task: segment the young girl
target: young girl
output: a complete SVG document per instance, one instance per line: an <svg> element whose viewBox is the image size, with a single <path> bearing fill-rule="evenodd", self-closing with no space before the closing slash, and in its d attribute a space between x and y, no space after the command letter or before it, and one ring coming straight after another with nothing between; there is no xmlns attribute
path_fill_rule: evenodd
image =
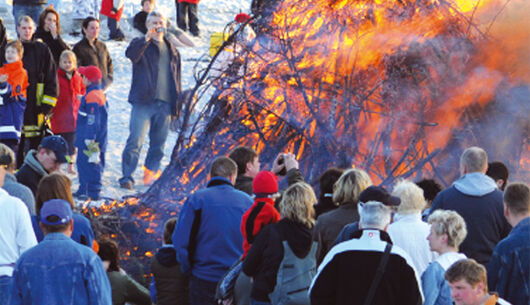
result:
<svg viewBox="0 0 530 305"><path fill-rule="evenodd" d="M68 144L70 158L73 160L75 153L75 134L78 111L80 104L79 97L85 94L85 86L82 78L77 69L77 62L75 54L72 51L66 50L61 53L59 60L58 78L59 86L59 94L56 105L53 111L51 122L51 127L54 134L60 135L65 139ZM68 171L75 174L73 162L68 164Z"/></svg>
<svg viewBox="0 0 530 305"><path fill-rule="evenodd" d="M26 90L28 86L28 79L27 72L23 67L22 59L23 53L23 46L19 40L7 43L5 50L5 57L6 61L5 65L0 68L0 141L10 147L16 153L18 149L23 121L24 111L26 107Z"/></svg>

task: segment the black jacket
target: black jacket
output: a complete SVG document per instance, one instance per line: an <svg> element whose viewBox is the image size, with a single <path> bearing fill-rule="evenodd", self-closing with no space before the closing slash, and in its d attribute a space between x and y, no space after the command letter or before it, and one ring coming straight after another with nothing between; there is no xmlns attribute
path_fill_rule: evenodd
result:
<svg viewBox="0 0 530 305"><path fill-rule="evenodd" d="M16 174L17 181L22 184L30 188L35 198L36 196L38 185L42 177L48 174L36 158L36 150L29 150L22 166Z"/></svg>
<svg viewBox="0 0 530 305"><path fill-rule="evenodd" d="M257 236L243 263L243 272L247 275L253 278L253 283L251 295L252 299L265 302L269 301L268 295L273 291L276 284L277 273L284 255L282 242L286 240L289 246L297 257L305 257L311 249L312 243L312 230L303 225L284 218L280 222L266 226Z"/></svg>
<svg viewBox="0 0 530 305"><path fill-rule="evenodd" d="M5 58L5 46L7 43L7 38L6 29L1 18L0 19L0 66L2 66L3 65L5 61L4 56Z"/></svg>
<svg viewBox="0 0 530 305"><path fill-rule="evenodd" d="M141 11L134 16L133 23L133 27L138 30L142 33L145 34L147 33L146 20L148 13L144 11Z"/></svg>
<svg viewBox="0 0 530 305"><path fill-rule="evenodd" d="M188 278L181 271L180 266L176 259L176 252L172 245L164 245L151 260L151 271L153 274L155 280L156 294L156 305L189 305L189 297Z"/></svg>
<svg viewBox="0 0 530 305"><path fill-rule="evenodd" d="M387 232L376 230L365 230L358 233L356 238L333 247L319 267L310 289L311 305L340 305L363 304L374 278L386 245L391 242ZM373 305L421 305L423 301L420 288L420 281L407 254L401 249L395 246L391 250L387 265L371 303Z"/></svg>
<svg viewBox="0 0 530 305"><path fill-rule="evenodd" d="M154 102L156 94L158 73L159 49L152 40L146 41L145 37L139 37L132 40L126 51L126 56L130 59L133 64L133 72L131 88L129 95L129 103L133 104L150 104ZM170 90L172 115L179 115L181 107L180 101L181 85L181 62L180 55L176 48L165 38L164 39L170 55L170 67L173 78L172 87Z"/></svg>
<svg viewBox="0 0 530 305"><path fill-rule="evenodd" d="M234 186L235 188L244 192L251 196L253 195L253 185L252 187L253 182L253 178L251 177L246 176L242 175L238 175Z"/></svg>
<svg viewBox="0 0 530 305"><path fill-rule="evenodd" d="M48 114L55 106L58 93L57 68L50 50L47 45L39 41L34 40L23 42L24 53L22 60L25 68L28 74L29 87L27 89L27 97L26 108L24 114L24 133L27 137L31 137L31 126L35 126L39 125L38 118L39 114ZM37 98L37 84L43 84L43 95L39 105Z"/></svg>
<svg viewBox="0 0 530 305"><path fill-rule="evenodd" d="M38 27L34 35L36 39L40 39L47 45L51 52L57 66L59 65L59 61L60 55L64 50L69 50L70 48L62 39L60 35L58 35L57 39L54 39L50 32L48 32L43 29Z"/></svg>
<svg viewBox="0 0 530 305"><path fill-rule="evenodd" d="M102 85L103 90L105 90L112 84L113 80L113 69L112 60L110 55L107 49L105 44L97 39L95 40L94 45L91 45L87 39L84 38L76 44L75 44L72 51L76 54L78 67L84 66L88 66L93 65L98 67L101 71L103 76Z"/></svg>

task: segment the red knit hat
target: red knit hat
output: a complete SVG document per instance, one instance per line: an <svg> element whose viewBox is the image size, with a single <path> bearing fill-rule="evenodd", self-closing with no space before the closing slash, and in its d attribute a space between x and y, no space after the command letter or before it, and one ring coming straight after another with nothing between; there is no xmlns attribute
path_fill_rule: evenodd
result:
<svg viewBox="0 0 530 305"><path fill-rule="evenodd" d="M79 73L87 78L91 83L95 83L101 81L102 77L102 73L100 69L96 66L87 66L83 67L80 67L78 70Z"/></svg>
<svg viewBox="0 0 530 305"><path fill-rule="evenodd" d="M273 173L269 171L260 171L255 177L253 181L253 190L254 194L258 195L265 194L273 194L278 192L278 180L277 176Z"/></svg>
<svg viewBox="0 0 530 305"><path fill-rule="evenodd" d="M251 16L245 13L240 13L236 15L235 20L236 22L240 23L244 23L251 19Z"/></svg>

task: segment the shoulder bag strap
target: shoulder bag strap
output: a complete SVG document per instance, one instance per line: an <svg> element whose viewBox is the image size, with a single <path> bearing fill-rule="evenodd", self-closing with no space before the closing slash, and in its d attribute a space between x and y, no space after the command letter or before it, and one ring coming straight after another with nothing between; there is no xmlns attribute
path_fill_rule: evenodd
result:
<svg viewBox="0 0 530 305"><path fill-rule="evenodd" d="M370 305L375 294L377 288L385 270L388 260L392 246L390 243L387 243L385 250L380 262L374 279L372 283L364 303L364 305Z"/></svg>

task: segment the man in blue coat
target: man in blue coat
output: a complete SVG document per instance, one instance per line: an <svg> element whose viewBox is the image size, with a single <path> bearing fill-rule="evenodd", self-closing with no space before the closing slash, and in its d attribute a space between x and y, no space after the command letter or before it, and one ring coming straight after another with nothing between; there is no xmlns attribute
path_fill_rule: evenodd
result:
<svg viewBox="0 0 530 305"><path fill-rule="evenodd" d="M149 128L149 146L144 165L144 184L148 185L154 181L159 175L160 162L164 155L164 147L167 136L172 115L177 116L180 110L181 75L180 56L177 49L164 37L166 21L162 14L153 10L147 17L146 25L148 30L145 36L134 39L126 50L126 55L133 64L133 72L131 89L129 95L129 101L132 105L130 121L130 133L122 157L122 176L119 181L122 188L132 189L134 182L132 175L137 167L140 149Z"/></svg>
<svg viewBox="0 0 530 305"><path fill-rule="evenodd" d="M509 234L511 227L504 217L502 193L498 188L494 180L486 175L488 160L487 153L480 147L470 147L463 152L460 159L460 167L461 177L454 182L452 186L438 193L433 202L431 210L431 214L438 209L453 210L460 214L464 219L467 227L468 233L466 238L460 247L461 252L483 265L487 265L497 243Z"/></svg>
<svg viewBox="0 0 530 305"><path fill-rule="evenodd" d="M246 210L250 208L253 203L252 199L245 193L234 188L237 172L237 166L234 161L226 157L220 157L215 159L211 167L210 174L211 178L206 188L198 191L189 196L180 213L177 225L172 237L178 260L184 273L191 273L189 290L191 305L216 304L214 299L217 283L226 272L239 258L242 254L243 239L240 227L242 217Z"/></svg>

